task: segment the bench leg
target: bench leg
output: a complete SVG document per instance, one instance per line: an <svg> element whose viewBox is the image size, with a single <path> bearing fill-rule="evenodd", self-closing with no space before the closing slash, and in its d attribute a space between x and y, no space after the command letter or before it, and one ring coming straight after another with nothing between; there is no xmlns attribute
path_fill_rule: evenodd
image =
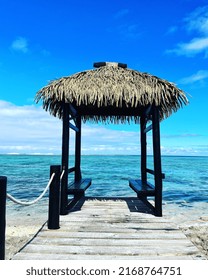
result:
<svg viewBox="0 0 208 280"><path fill-rule="evenodd" d="M162 217L162 202L160 198L158 199L155 198L155 216Z"/></svg>
<svg viewBox="0 0 208 280"><path fill-rule="evenodd" d="M147 206L155 215L155 208L148 200L146 196L139 196L138 194L138 199L142 201L146 206L147 204Z"/></svg>
<svg viewBox="0 0 208 280"><path fill-rule="evenodd" d="M74 196L67 206L67 210L71 210L79 201L79 200L85 196L84 192L83 194L75 194Z"/></svg>

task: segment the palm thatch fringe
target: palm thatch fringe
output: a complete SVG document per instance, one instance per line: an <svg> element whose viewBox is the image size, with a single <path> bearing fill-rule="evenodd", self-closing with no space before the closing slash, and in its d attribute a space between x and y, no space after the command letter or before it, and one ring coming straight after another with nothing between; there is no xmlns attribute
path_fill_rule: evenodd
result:
<svg viewBox="0 0 208 280"><path fill-rule="evenodd" d="M112 106L112 108L138 108L153 104L154 102L160 109L160 118L162 119L168 116L189 102L184 92L178 88L172 83L149 74L113 65L107 65L96 69L80 72L70 76L61 78L52 82L38 91L35 98L36 102L43 101L43 108L55 116L62 117L62 103L65 102L74 104L78 108L83 106L88 107L86 106L97 108L97 113L92 115L89 113L82 116L84 120L92 120L96 122L101 120L105 122L124 122L132 120L136 122L138 121L138 115L126 116L124 111L124 116L111 116L114 114L100 115L99 112L99 108Z"/></svg>

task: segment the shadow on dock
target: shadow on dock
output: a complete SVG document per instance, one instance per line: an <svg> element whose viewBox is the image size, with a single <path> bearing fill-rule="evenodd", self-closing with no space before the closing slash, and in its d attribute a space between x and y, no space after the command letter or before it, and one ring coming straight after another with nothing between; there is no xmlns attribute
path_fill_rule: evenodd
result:
<svg viewBox="0 0 208 280"><path fill-rule="evenodd" d="M147 214L154 215L154 211L151 207L151 206L148 202L137 199L139 198L133 197L84 197L78 201L77 203L68 213L73 212L81 211L85 203L91 201L95 206L97 200L97 202L113 202L115 206L115 204L116 202L120 204L121 202L125 202L129 210L129 212L135 212Z"/></svg>

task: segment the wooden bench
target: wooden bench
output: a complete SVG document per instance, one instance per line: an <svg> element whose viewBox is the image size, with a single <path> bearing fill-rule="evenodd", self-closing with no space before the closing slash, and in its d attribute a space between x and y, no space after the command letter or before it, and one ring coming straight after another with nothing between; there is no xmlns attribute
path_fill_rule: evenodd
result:
<svg viewBox="0 0 208 280"><path fill-rule="evenodd" d="M147 182L148 183L145 183L140 180L135 180L131 179L130 181L129 179L129 186L137 193L138 197L144 197L151 196L155 196L155 187L151 184Z"/></svg>
<svg viewBox="0 0 208 280"><path fill-rule="evenodd" d="M85 192L90 185L92 180L90 179L81 179L81 180L69 184L67 194L69 195L73 195L74 197L68 201L67 210L71 210L80 200L85 194Z"/></svg>
<svg viewBox="0 0 208 280"><path fill-rule="evenodd" d="M80 181L71 183L72 184L69 184L68 188L68 192L66 192L70 195L84 195L84 194L87 189L91 184L92 179L81 179Z"/></svg>

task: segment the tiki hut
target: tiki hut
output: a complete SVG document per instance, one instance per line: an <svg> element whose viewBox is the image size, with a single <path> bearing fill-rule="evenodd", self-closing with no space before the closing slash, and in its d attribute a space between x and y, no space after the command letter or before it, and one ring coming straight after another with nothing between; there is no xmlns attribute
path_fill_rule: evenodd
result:
<svg viewBox="0 0 208 280"><path fill-rule="evenodd" d="M91 183L91 179L82 179L80 166L81 160L81 121L124 123L132 121L140 124L141 166L141 179L130 180L129 185L137 194L138 198L148 203L147 197L151 196L155 198L155 206L151 205L154 209L156 216L162 216L162 180L164 177L161 167L160 138L160 121L166 118L183 106L189 103L183 91L177 88L174 84L147 73L143 73L127 68L127 64L102 62L100 63L94 63L94 69L80 72L51 82L50 84L42 88L36 95L36 102L42 100L44 109L48 111L53 115L63 120L62 156L62 168L65 172L61 184L61 213L66 214L68 209L72 208L74 205L84 193ZM152 129L153 141L154 170L147 169L146 133ZM69 150L69 128L76 131L75 168L68 168ZM68 172L75 172L75 180L72 184L68 186ZM153 174L155 183L153 187L147 181L147 173ZM69 204L68 195L73 195L74 197ZM70 122L73 118L75 125Z"/></svg>

